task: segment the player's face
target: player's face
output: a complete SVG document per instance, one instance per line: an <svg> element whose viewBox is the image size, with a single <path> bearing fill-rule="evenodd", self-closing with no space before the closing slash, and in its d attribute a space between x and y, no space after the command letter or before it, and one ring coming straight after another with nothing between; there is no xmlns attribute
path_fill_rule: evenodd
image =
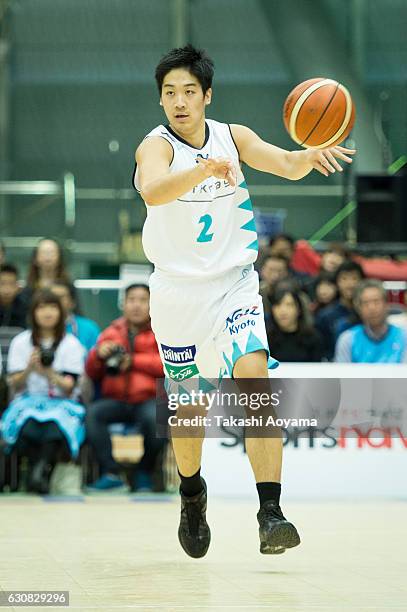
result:
<svg viewBox="0 0 407 612"><path fill-rule="evenodd" d="M168 120L170 124L177 132L189 134L193 132L203 123L205 115L205 106L211 102L211 88L204 95L198 79L187 70L179 68L171 70L164 78L160 102L163 107Z"/></svg>

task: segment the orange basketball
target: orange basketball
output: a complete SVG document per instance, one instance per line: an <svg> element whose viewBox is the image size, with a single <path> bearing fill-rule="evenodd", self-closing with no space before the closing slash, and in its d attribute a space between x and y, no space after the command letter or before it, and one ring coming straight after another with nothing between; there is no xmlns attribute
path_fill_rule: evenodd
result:
<svg viewBox="0 0 407 612"><path fill-rule="evenodd" d="M284 104L283 113L283 118L285 126L292 139L301 146L305 147L324 148L334 146L343 142L352 130L355 119L355 107L349 91L341 84L334 80L325 78L314 78L303 82L295 87L288 96Z"/></svg>

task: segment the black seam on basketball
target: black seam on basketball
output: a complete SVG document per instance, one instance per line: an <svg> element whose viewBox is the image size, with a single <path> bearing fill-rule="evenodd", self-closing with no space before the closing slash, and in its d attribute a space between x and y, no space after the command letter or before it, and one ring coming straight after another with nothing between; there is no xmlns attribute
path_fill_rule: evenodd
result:
<svg viewBox="0 0 407 612"><path fill-rule="evenodd" d="M334 98L337 92L339 87L339 83L338 82L336 88L329 101L326 107L318 120L304 140L302 141L301 146L310 138L313 133L320 123L326 113Z"/></svg>

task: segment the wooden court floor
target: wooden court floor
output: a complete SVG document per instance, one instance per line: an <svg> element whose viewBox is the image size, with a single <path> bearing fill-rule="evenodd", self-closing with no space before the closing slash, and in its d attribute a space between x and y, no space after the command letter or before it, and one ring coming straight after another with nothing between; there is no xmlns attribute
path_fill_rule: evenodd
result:
<svg viewBox="0 0 407 612"><path fill-rule="evenodd" d="M70 608L84 612L93 610L110 611L146 610L171 611L233 611L276 610L284 612L338 610L370 611L407 610L407 502L364 502L284 503L283 508L287 517L295 522L304 542L300 546L281 555L263 556L258 551L256 501L209 499L208 517L212 530L212 543L208 555L202 560L189 559L183 552L177 542L178 497L150 497L100 496L61 502L26 496L2 495L0 499L0 586L2 590L70 590ZM36 606L36 610L58 609ZM27 607L3 608L21 610Z"/></svg>

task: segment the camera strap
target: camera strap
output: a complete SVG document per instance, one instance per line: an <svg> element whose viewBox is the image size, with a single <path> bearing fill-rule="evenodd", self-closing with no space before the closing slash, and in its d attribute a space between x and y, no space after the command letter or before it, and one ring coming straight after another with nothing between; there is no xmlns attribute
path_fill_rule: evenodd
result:
<svg viewBox="0 0 407 612"><path fill-rule="evenodd" d="M128 338L130 349L130 354L133 355L134 351L134 345L137 334L137 333L132 332L129 328L128 333Z"/></svg>

